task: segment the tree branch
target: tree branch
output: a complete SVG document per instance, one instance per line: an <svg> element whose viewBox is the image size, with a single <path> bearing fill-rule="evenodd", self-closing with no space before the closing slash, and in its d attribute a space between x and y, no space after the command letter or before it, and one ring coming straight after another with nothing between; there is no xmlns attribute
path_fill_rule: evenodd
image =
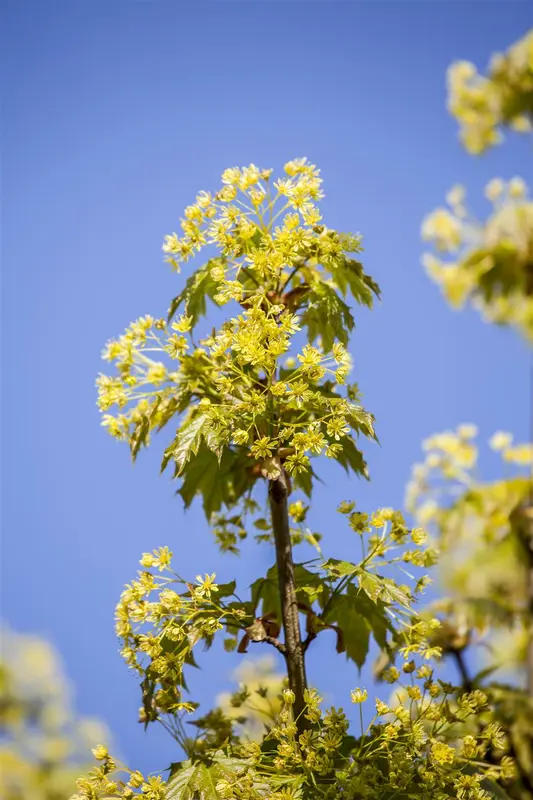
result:
<svg viewBox="0 0 533 800"><path fill-rule="evenodd" d="M309 727L304 717L305 705L304 693L307 686L303 643L301 636L299 614L296 593L296 587L288 511L288 503L289 487L287 474L284 470L277 479L269 481L269 498L276 553L276 559L285 645L285 655L290 689L294 692L295 698L293 710L299 734Z"/></svg>
<svg viewBox="0 0 533 800"><path fill-rule="evenodd" d="M456 649L450 649L449 651L453 656L460 674L462 683L462 688L467 692L471 692L473 689L473 682L469 675L463 656L462 650Z"/></svg>
<svg viewBox="0 0 533 800"><path fill-rule="evenodd" d="M266 635L262 640L258 640L253 643L259 643L264 642L273 646L281 653L286 657L286 649L285 645L276 638L272 636Z"/></svg>

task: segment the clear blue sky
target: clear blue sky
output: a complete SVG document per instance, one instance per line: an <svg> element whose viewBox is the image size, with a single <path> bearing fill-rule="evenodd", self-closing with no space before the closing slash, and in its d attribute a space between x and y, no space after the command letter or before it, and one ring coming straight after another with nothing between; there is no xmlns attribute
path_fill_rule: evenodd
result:
<svg viewBox="0 0 533 800"><path fill-rule="evenodd" d="M273 562L268 548L249 547L242 561L218 555L198 506L184 515L169 479L157 475L163 438L132 467L127 450L100 430L94 386L102 345L141 313L162 314L183 283L161 262L162 235L175 229L182 210L199 189L213 189L224 167L250 163L278 168L289 158L305 155L321 167L325 185L324 219L330 226L364 233L366 268L382 285L383 303L374 313L358 312L352 351L366 406L376 414L382 447L369 448L372 484L348 479L332 466L322 471L327 485L317 491L312 519L315 529L327 531L332 555L357 556L357 544L330 519L340 499L356 499L361 509L402 503L404 488L424 436L462 422L477 422L484 438L500 427L528 436L528 377L526 348L515 334L484 325L475 313L452 314L420 267L419 225L424 214L439 204L452 183L465 182L480 213L486 213L481 191L488 178L530 172L526 143L517 139L477 160L464 154L457 141L456 126L445 110L445 69L454 58L465 57L485 67L490 54L520 37L533 20L529 5L521 1L483 2L164 2L12 0L3 4L4 406L3 464L4 616L14 628L48 636L61 651L76 688L78 710L103 717L112 728L121 753L140 769L162 769L177 755L165 734L136 725L139 694L135 679L122 664L113 631L113 610L123 584L135 575L139 553L164 543L172 546L183 575L215 570L224 581L236 575L244 585ZM352 687L369 681L336 656L326 636L310 660L310 680L338 704ZM237 655L223 655L218 648L200 658L204 668L193 676L192 686L206 704L229 683L220 677L240 663ZM487 475L495 467L487 455Z"/></svg>

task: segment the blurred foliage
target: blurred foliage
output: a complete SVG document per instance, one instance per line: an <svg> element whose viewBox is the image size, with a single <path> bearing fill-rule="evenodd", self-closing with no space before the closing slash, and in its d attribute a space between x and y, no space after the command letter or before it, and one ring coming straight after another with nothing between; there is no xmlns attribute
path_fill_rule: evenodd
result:
<svg viewBox="0 0 533 800"><path fill-rule="evenodd" d="M450 592L468 627L482 634L488 628L527 629L530 624L528 601L529 542L524 534L523 516L529 514L528 501L533 488L531 469L533 462L533 446L526 444L513 444L511 434L498 432L491 439L492 448L501 455L507 477L485 482L478 475L479 449L475 441L476 429L471 425L462 425L457 430L434 435L424 442L426 457L423 463L414 466L412 480L408 487L406 502L408 511L434 536L435 546L440 550L439 573L443 587ZM523 649L512 656L507 645L505 658L523 666L526 655Z"/></svg>
<svg viewBox="0 0 533 800"><path fill-rule="evenodd" d="M442 551L439 573L442 589L449 594L432 604L427 614L437 613L442 623L433 640L456 665L463 689L483 689L488 696L487 712L503 726L517 769L516 779L505 786L511 797L532 800L533 788L533 444L514 444L510 433L495 432L489 444L503 459L500 477L485 481L479 476L475 426L465 425L431 437L424 444L425 462L415 465L407 493L407 507L419 524L429 527L435 546ZM533 344L533 208L525 182L516 176L508 180L492 179L484 192L494 208L485 221L479 221L465 206L466 189L455 185L447 195L447 204L424 218L421 237L433 243L437 252L447 254L447 260L426 253L423 263L453 309L470 302L490 322L512 326ZM487 77L481 76L470 62L456 62L448 70L449 108L459 122L462 142L469 153L479 154L501 141L504 128L527 134L533 127L533 30L502 54L493 57ZM472 721L474 733L487 720L483 712ZM488 752L489 759L498 763L498 752ZM497 681L507 677L507 685Z"/></svg>
<svg viewBox="0 0 533 800"><path fill-rule="evenodd" d="M507 182L497 179L491 180L486 188L486 195L493 205L492 214L484 221L478 221L464 206L466 193L462 186L456 186L447 194L448 208L440 207L425 218L422 228L423 238L433 242L438 252L447 254L449 258L445 260L429 253L425 254L423 262L429 275L438 284L447 300L453 308L461 308L469 300L489 321L516 327L529 341L533 343L533 203L527 196L527 187L522 179L516 177Z"/></svg>
<svg viewBox="0 0 533 800"><path fill-rule="evenodd" d="M288 687L286 677L277 670L275 659L271 655L255 660L246 660L235 671L233 677L238 683L238 689L231 693L224 693L218 696L217 705L223 713L237 724L239 735L246 740L261 741L266 731L273 727L276 723L283 704L282 690Z"/></svg>
<svg viewBox="0 0 533 800"><path fill-rule="evenodd" d="M4 628L2 632L3 653L0 664L0 797L4 800L66 800L71 794L80 771L91 758L91 747L108 735L105 726L93 719L78 719L73 712L69 687L57 654L49 643L37 637L18 634Z"/></svg>
<svg viewBox="0 0 533 800"><path fill-rule="evenodd" d="M472 62L459 61L452 64L448 72L448 108L459 122L461 139L469 152L477 154L502 141L501 129L508 126L518 132L530 132L533 115L533 30L529 32L504 53L493 55L487 76L479 74Z"/></svg>
<svg viewBox="0 0 533 800"><path fill-rule="evenodd" d="M438 253L445 253L449 258L444 261L433 254L425 254L423 261L428 273L439 286L452 307L460 308L469 300L489 321L516 327L529 342L533 342L533 204L527 196L527 186L519 176L506 181L496 178L487 183L486 196L494 207L486 220L478 220L465 206L466 190L461 186L454 186L447 195L447 207L440 207L425 218L422 228L423 239L433 242ZM448 69L449 107L460 123L462 141L469 152L478 154L502 139L501 130L507 127L520 132L531 133L533 120L533 29L504 54L494 55L488 77L480 76L470 62L456 62Z"/></svg>
<svg viewBox="0 0 533 800"><path fill-rule="evenodd" d="M490 719L496 719L507 734L510 749L518 768L517 779L506 788L512 798L530 799L533 795L533 713L531 645L533 630L531 595L533 564L533 474L533 445L513 443L512 435L500 430L491 437L490 446L501 456L505 477L489 481L480 478L478 472L479 449L475 441L477 431L474 425L462 425L456 430L434 435L424 442L425 460L414 467L406 498L407 507L419 524L426 526L441 554L439 561L440 587L449 594L431 604L428 613L439 617L442 623L432 640L455 663L463 688L470 691L482 688L488 697L487 711L469 722L468 730L473 733ZM498 675L506 677L510 681L504 685ZM499 757L492 752L491 757L497 762Z"/></svg>

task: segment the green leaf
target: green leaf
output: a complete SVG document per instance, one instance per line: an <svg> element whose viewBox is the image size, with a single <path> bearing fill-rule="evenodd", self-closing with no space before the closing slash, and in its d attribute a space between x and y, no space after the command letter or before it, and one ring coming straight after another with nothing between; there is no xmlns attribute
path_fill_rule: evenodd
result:
<svg viewBox="0 0 533 800"><path fill-rule="evenodd" d="M371 308L373 304L374 297L379 298L380 294L380 290L378 284L374 282L372 278L364 272L363 264L351 258L343 257L337 261L331 269L333 279L344 297L349 289L353 297L358 303Z"/></svg>
<svg viewBox="0 0 533 800"><path fill-rule="evenodd" d="M379 599L375 602L369 598L367 594L353 585L349 585L345 593L333 596L324 613L324 622L329 623L337 623L343 633L347 656L360 666L364 663L368 649L368 633L371 632L376 643L382 651L387 648L387 634L395 632L386 610L386 605Z"/></svg>
<svg viewBox="0 0 533 800"><path fill-rule="evenodd" d="M355 598L343 594L335 597L331 604L327 617L327 621L336 623L342 631L347 658L353 660L360 669L365 662L368 653L371 627L369 621L361 612L360 605Z"/></svg>
<svg viewBox="0 0 533 800"><path fill-rule="evenodd" d="M229 597L233 595L236 587L236 581L234 580L230 582L223 584L217 584L218 588L218 592L216 592L216 598L220 598Z"/></svg>
<svg viewBox="0 0 533 800"><path fill-rule="evenodd" d="M216 258L209 261L194 272L188 279L182 292L173 299L168 312L167 323L172 319L181 305L184 304L184 314L192 318L192 326L194 327L200 318L206 314L206 297L212 299L216 293L219 285L211 276L211 268L216 264L225 265L225 258Z"/></svg>
<svg viewBox="0 0 533 800"><path fill-rule="evenodd" d="M358 433L362 433L369 438L376 440L377 439L374 427L374 418L372 414L368 412L361 406L357 404L350 403L350 410L347 418L354 430Z"/></svg>
<svg viewBox="0 0 533 800"><path fill-rule="evenodd" d="M350 469L355 473L359 474L369 479L368 467L362 453L356 446L351 438L345 436L342 440L342 451L334 458L348 473Z"/></svg>
<svg viewBox="0 0 533 800"><path fill-rule="evenodd" d="M142 445L146 443L150 428L150 421L148 416L144 415L141 422L137 426L135 434L131 444L131 454L134 462Z"/></svg>
<svg viewBox="0 0 533 800"><path fill-rule="evenodd" d="M203 436L202 429L205 424L206 418L204 414L197 414L199 415L185 421L178 430L176 436L176 441L173 446L172 454L176 463L178 476L182 472L185 465L190 459L192 455L197 455Z"/></svg>
<svg viewBox="0 0 533 800"><path fill-rule="evenodd" d="M407 591L398 586L394 580L380 577L379 579L382 584L382 589L380 597L384 602L391 603L395 603L409 609L412 606L413 598L409 591Z"/></svg>
<svg viewBox="0 0 533 800"><path fill-rule="evenodd" d="M279 621L281 617L281 611L278 580L277 575L277 566L273 565L268 571L266 577L257 579L251 586L252 604L255 614L261 604L261 615L274 614ZM302 564L294 564L297 600L309 606L323 591L325 585L324 580L319 574L310 571Z"/></svg>
<svg viewBox="0 0 533 800"><path fill-rule="evenodd" d="M354 574L360 571L360 567L350 562L340 560L331 558L322 564L322 568L328 571L333 577L341 577Z"/></svg>
<svg viewBox="0 0 533 800"><path fill-rule="evenodd" d="M382 593L383 585L382 581L376 576L363 570L359 576L359 586L368 596L375 603Z"/></svg>
<svg viewBox="0 0 533 800"><path fill-rule="evenodd" d="M294 488L302 490L307 497L310 498L312 493L313 478L318 479L318 477L312 468L308 468L308 470L303 472L298 473L292 477Z"/></svg>
<svg viewBox="0 0 533 800"><path fill-rule="evenodd" d="M359 587L375 602L379 599L388 604L396 604L408 609L412 607L413 598L409 591L398 586L394 580L377 575L363 570L359 576Z"/></svg>
<svg viewBox="0 0 533 800"><path fill-rule="evenodd" d="M166 788L166 800L220 800L220 796L216 789L216 784L222 780L235 781L250 768L249 762L243 759L228 758L222 754L218 755L210 762L199 762L193 763L189 761L171 764L171 775Z"/></svg>
<svg viewBox="0 0 533 800"><path fill-rule="evenodd" d="M202 443L196 455L186 464L181 476L183 483L178 491L184 501L186 509L190 506L195 496L201 494L203 501L203 506L207 519L211 518L212 514L219 511L224 506L230 508L253 484L255 480L251 475L248 469L247 459L229 448L224 448L219 464L217 456L206 446Z"/></svg>
<svg viewBox="0 0 533 800"><path fill-rule="evenodd" d="M344 344L348 343L349 333L353 330L355 323L349 307L339 296L333 287L321 281L314 286L307 296L308 305L302 316L302 323L307 326L309 342L313 342L320 337L325 351L329 353L336 339Z"/></svg>

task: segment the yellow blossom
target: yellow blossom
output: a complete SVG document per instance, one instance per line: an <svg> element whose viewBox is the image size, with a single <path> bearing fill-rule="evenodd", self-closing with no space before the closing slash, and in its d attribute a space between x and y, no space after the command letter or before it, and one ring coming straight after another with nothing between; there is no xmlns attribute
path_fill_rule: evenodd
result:
<svg viewBox="0 0 533 800"><path fill-rule="evenodd" d="M368 693L366 689L357 688L351 691L351 700L354 704L358 704L362 703L366 701L368 697Z"/></svg>

